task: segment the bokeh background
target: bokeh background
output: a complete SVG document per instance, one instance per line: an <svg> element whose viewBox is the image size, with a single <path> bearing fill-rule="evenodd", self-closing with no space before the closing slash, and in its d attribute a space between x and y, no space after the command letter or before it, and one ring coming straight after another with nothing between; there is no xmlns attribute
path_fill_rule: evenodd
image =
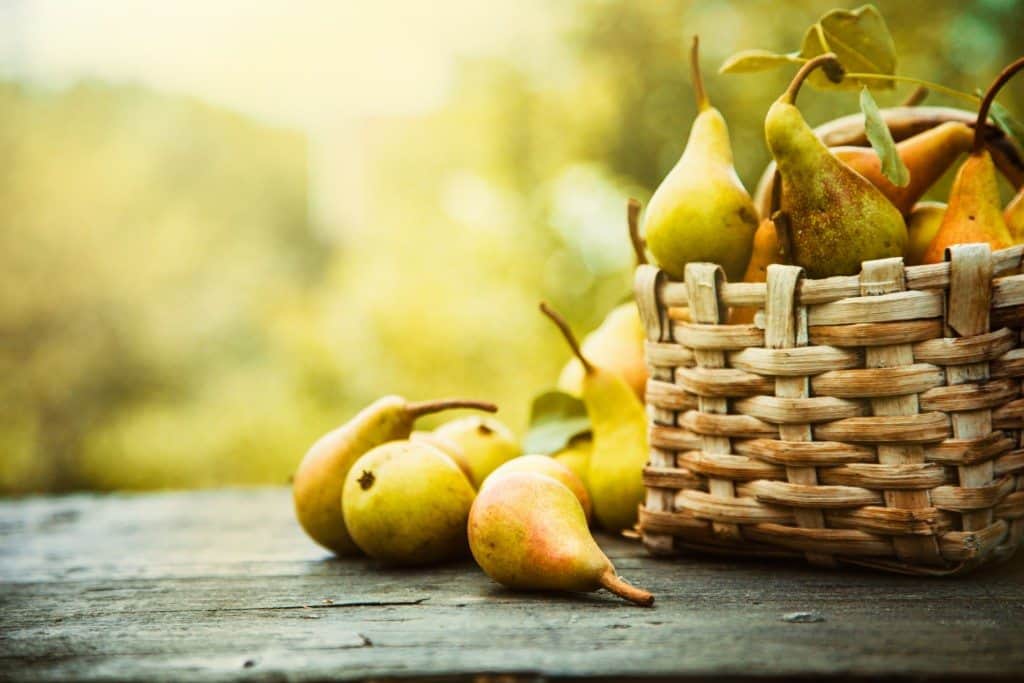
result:
<svg viewBox="0 0 1024 683"><path fill-rule="evenodd" d="M768 159L762 136L762 115L796 68L755 75L716 76L721 60L741 48L796 50L804 28L833 6L853 8L859 3L763 0L519 0L513 2L386 0L364 2L97 0L0 0L0 493L284 482L314 438L384 392L420 399L459 394L496 400L504 420L521 433L532 395L552 384L568 353L535 304L547 298L584 332L629 292L632 263L623 214L627 196L646 200L682 150L695 109L685 61L690 36L700 33L709 92L730 123L739 173L751 189ZM896 40L901 72L973 92L1022 51L1023 4L1015 0L878 2ZM812 124L857 110L856 94L805 92L800 103ZM1017 81L999 100L1024 117L1024 83ZM884 107L905 97L911 85L875 96ZM963 104L934 94L928 104Z"/></svg>

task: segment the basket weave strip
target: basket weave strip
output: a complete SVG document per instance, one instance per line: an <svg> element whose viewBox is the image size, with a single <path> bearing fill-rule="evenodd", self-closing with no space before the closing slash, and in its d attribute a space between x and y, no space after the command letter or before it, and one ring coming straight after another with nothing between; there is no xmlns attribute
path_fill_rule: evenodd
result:
<svg viewBox="0 0 1024 683"><path fill-rule="evenodd" d="M652 265L638 268L635 293L647 333L646 354L652 376L647 387L651 456L643 477L648 492L640 517L644 541L651 553L668 554L685 550L760 556L800 555L818 565L832 566L843 562L920 575L960 573L1011 554L1024 538L1024 405L1021 382L1024 377L1024 276L1020 273L1024 246L992 252L986 244L952 247L947 263L905 268L900 258L865 262L859 275L810 280L795 266L770 266L766 283L728 283L717 265L688 264L684 282L673 282ZM754 325L726 325L729 306L758 307Z"/></svg>

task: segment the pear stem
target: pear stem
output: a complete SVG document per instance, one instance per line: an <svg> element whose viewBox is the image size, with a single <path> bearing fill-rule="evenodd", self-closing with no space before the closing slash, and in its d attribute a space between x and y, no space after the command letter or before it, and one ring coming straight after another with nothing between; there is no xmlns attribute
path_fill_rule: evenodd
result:
<svg viewBox="0 0 1024 683"><path fill-rule="evenodd" d="M639 233L639 227L638 222L641 205L639 201L631 197L627 203L627 220L630 240L634 251L636 266L644 265L648 262L645 250L644 242Z"/></svg>
<svg viewBox="0 0 1024 683"><path fill-rule="evenodd" d="M984 138L981 132L987 122L989 110L996 95L1003 86L1019 71L1024 67L1024 56L1016 60L1006 67L1002 71L991 84L985 93L978 111L978 116L975 127L974 143L971 154L979 154L984 147Z"/></svg>
<svg viewBox="0 0 1024 683"><path fill-rule="evenodd" d="M698 111L703 112L711 107L709 99L706 92L702 75L700 68L699 55L699 36L694 35L691 50L691 58L690 62L692 78L692 82L697 103Z"/></svg>
<svg viewBox="0 0 1024 683"><path fill-rule="evenodd" d="M779 101L791 104L795 104L796 97L803 82L809 74L819 67L829 63L840 66L837 56L833 53L825 53L805 62L797 73L784 93L780 96Z"/></svg>
<svg viewBox="0 0 1024 683"><path fill-rule="evenodd" d="M474 409L492 413L497 412L497 406L490 402L467 399L441 399L441 400L407 403L405 407L406 413L414 419L426 415L446 410L463 408Z"/></svg>
<svg viewBox="0 0 1024 683"><path fill-rule="evenodd" d="M925 100L930 92L928 88L923 85L918 85L905 99L900 105L903 107L912 107L917 106Z"/></svg>
<svg viewBox="0 0 1024 683"><path fill-rule="evenodd" d="M554 322L561 332L572 350L573 354L579 359L584 369L587 374L594 372L595 368L584 356L575 337L572 332L568 324L562 316L549 307L546 302L541 302L539 306L541 311Z"/></svg>
<svg viewBox="0 0 1024 683"><path fill-rule="evenodd" d="M599 577L599 582L602 587L619 596L638 605L646 607L652 606L654 602L654 596L649 592L640 588L633 586L617 576L613 568L609 567Z"/></svg>

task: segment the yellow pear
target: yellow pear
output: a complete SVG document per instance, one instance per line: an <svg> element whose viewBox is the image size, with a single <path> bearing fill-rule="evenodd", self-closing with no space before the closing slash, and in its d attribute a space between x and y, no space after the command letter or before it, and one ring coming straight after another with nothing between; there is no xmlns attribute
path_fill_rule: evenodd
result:
<svg viewBox="0 0 1024 683"><path fill-rule="evenodd" d="M589 494L581 479L565 465L550 457L545 455L530 454L521 456L508 461L497 468L487 477L481 487L481 491L486 489L490 483L498 479L504 474L511 472L532 472L551 477L569 488L578 499L588 521L591 516L591 504Z"/></svg>
<svg viewBox="0 0 1024 683"><path fill-rule="evenodd" d="M691 56L691 66L698 105L698 112L682 156L654 193L645 212L643 227L648 248L658 266L677 280L683 280L686 263L706 261L721 264L730 279L735 281L742 277L750 256L758 218L752 201L735 170L727 125L721 113L711 105L705 91L699 65L698 41L695 36Z"/></svg>
<svg viewBox="0 0 1024 683"><path fill-rule="evenodd" d="M621 376L639 398L644 396L648 374L644 353L645 332L636 303L628 302L618 306L610 312L600 326L584 338L582 350L594 364ZM558 379L557 388L579 398L582 391L583 367L577 358L572 358L565 365Z"/></svg>
<svg viewBox="0 0 1024 683"><path fill-rule="evenodd" d="M607 530L616 531L632 527L636 522L639 506L646 494L641 474L648 459L647 420L644 406L620 377L593 364L583 353L564 319L542 302L541 309L559 328L573 352L583 365L584 373L582 397L591 423L593 444L586 478L596 520Z"/></svg>
<svg viewBox="0 0 1024 683"><path fill-rule="evenodd" d="M589 467L589 461L593 445L590 432L573 438L566 446L552 454L553 458L567 467L587 486L587 474Z"/></svg>
<svg viewBox="0 0 1024 683"><path fill-rule="evenodd" d="M489 474L501 464L522 454L521 445L513 432L505 425L496 419L477 416L468 416L444 424L433 431L434 436L451 443L461 450L470 471L470 480L474 487L478 488Z"/></svg>
<svg viewBox="0 0 1024 683"><path fill-rule="evenodd" d="M425 565L453 559L464 553L466 546L466 522L476 493L467 478L451 458L435 447L423 441L394 441L372 449L355 461L345 480L341 502L346 525L353 540L368 555L388 564Z"/></svg>
<svg viewBox="0 0 1024 683"><path fill-rule="evenodd" d="M1024 239L1024 189L1023 187L1007 205L1004 212L1004 219L1011 233L1011 235L1015 243L1021 243Z"/></svg>
<svg viewBox="0 0 1024 683"><path fill-rule="evenodd" d="M497 408L492 404L478 401L456 400L410 403L400 396L385 396L365 408L349 421L320 438L306 453L293 477L293 499L297 519L308 535L319 544L339 555L358 554L358 549L348 532L342 515L341 500L344 480L353 462L369 450L387 442L406 438L411 434L415 420L423 415L454 408L472 408L494 412Z"/></svg>
<svg viewBox="0 0 1024 683"><path fill-rule="evenodd" d="M438 435L432 432L424 431L413 431L408 439L413 442L424 442L440 450L451 458L459 467L470 481L472 481L472 470L462 448L456 443L451 440Z"/></svg>
<svg viewBox="0 0 1024 683"><path fill-rule="evenodd" d="M946 203L927 201L916 204L907 219L908 241L905 256L906 265L918 265L923 263L924 254L941 225L947 207Z"/></svg>
<svg viewBox="0 0 1024 683"><path fill-rule="evenodd" d="M496 478L480 492L470 511L468 530L470 548L475 560L488 576L507 587L519 590L593 591L602 587L639 605L648 606L655 600L650 593L630 585L617 576L615 568L591 536L583 509L575 495L565 485L547 476L530 472L508 472Z"/></svg>

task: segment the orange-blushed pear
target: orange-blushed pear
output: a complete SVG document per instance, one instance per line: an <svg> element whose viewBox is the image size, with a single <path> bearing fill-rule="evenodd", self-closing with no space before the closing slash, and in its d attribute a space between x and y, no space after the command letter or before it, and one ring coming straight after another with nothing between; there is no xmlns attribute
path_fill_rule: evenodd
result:
<svg viewBox="0 0 1024 683"><path fill-rule="evenodd" d="M486 574L502 585L516 590L544 590L588 592L604 588L639 605L646 606L653 604L653 594L627 583L617 575L613 565L591 536L583 509L574 493L563 484L548 476L531 472L507 472L495 478L481 490L471 508L468 524L469 545L474 558Z"/></svg>
<svg viewBox="0 0 1024 683"><path fill-rule="evenodd" d="M293 477L293 501L297 518L301 526L314 541L341 556L358 554L359 550L349 534L342 515L341 500L344 481L353 463L370 449L388 442L408 438L413 430L415 420L421 416L454 408L469 408L493 412L497 410L495 404L474 400L456 399L411 403L399 396L391 395L380 398L362 410L349 421L321 437L306 453Z"/></svg>
<svg viewBox="0 0 1024 683"><path fill-rule="evenodd" d="M560 482L572 491L579 501L589 522L591 515L591 504L589 494L581 479L568 467L554 458L544 455L530 454L515 458L506 462L491 473L481 486L481 490L486 489L490 482L497 480L504 474L511 472L532 472L551 477Z"/></svg>

